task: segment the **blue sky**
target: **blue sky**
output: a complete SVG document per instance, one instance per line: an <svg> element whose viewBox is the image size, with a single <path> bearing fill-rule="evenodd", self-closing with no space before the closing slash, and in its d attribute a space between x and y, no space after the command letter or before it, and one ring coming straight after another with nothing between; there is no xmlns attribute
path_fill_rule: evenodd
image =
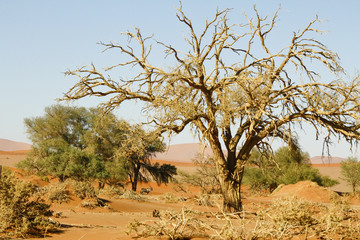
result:
<svg viewBox="0 0 360 240"><path fill-rule="evenodd" d="M0 121L0 137L16 141L28 142L23 122L25 118L43 115L45 107L56 103L55 99L61 97L75 82L73 78L63 76L66 70L92 63L100 67L116 63L118 58L117 54L102 53L103 48L96 43L121 39L120 32L131 30L133 26L139 27L145 35L154 34L155 38L168 43L174 43L181 47L183 35L187 32L175 17L178 1L167 0L149 1L82 0L72 1L68 0L56 1L0 0L0 82L1 86L0 103L1 114ZM201 0L194 1L183 0L183 9L196 25L200 26L215 13L217 7L233 9L229 16L232 22L237 23L244 22L243 11L252 15L252 7L255 2L260 13L264 15L272 14L281 5L279 21L275 30L280 44L287 41L293 32L303 27L317 15L322 19L327 19L318 27L328 32L320 38L328 47L339 54L343 66L351 76L359 70L358 66L360 51L360 16L358 12L360 8L360 2L356 1L307 0L303 1L275 1L270 0L258 1L225 0L221 1ZM302 148L313 156L321 155L322 141L315 141L314 132L305 128L299 135ZM128 104L115 111L119 116L133 122L138 121L139 115L133 111L134 107ZM331 151L333 156L346 157L352 155L347 144L335 141ZM188 131L173 139L171 144L191 142L195 141ZM93 107L100 103L99 99L85 99L71 104L79 106ZM160 58L159 62L167 63Z"/></svg>

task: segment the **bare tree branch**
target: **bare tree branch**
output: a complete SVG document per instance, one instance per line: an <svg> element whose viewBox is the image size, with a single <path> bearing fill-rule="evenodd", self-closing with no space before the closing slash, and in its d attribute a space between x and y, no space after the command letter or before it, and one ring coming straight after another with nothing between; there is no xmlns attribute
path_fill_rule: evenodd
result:
<svg viewBox="0 0 360 240"><path fill-rule="evenodd" d="M272 34L277 21L279 10L270 18L262 17L254 6L255 17L251 18L245 14L245 24L230 24L228 17L229 9L216 12L199 33L195 29L193 23L185 14L180 3L176 17L188 31L188 35L184 39L189 48L181 50L171 45L142 36L140 30L135 28L133 32L121 33L128 40L120 43L100 43L107 50L119 50L126 60L105 69L106 75L93 65L82 67L65 73L78 78L78 82L67 92L61 100L74 100L90 96L109 96L108 101L103 103L104 109L109 112L124 102L133 100L144 102L144 111L149 117L148 122L157 127L159 132L179 133L190 125L212 148L223 188L228 190L232 196L223 194L228 207L237 208L240 203L235 198L240 195L240 186L244 167L252 149L256 146L261 152L270 149L272 138L279 138L288 143L292 141L294 128L307 121L315 130L317 136L322 129L326 132L325 145L335 138L343 138L351 144L356 143L360 138L360 82L358 77L349 82L342 79L344 71L340 64L338 55L330 50L314 36L324 33L315 27L320 21L317 17L291 36L288 45L277 51L273 49L268 37ZM168 67L152 65L152 42L164 48L164 57L175 59L176 65ZM132 69L127 76L117 82L109 75L114 69ZM319 82L319 71L320 67L330 72L336 80L329 79L325 82ZM224 147L228 154L224 154Z"/></svg>

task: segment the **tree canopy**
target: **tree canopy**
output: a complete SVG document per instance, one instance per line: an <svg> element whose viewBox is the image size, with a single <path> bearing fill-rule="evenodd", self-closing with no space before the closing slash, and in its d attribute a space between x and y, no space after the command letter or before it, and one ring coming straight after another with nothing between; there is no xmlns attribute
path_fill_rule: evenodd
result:
<svg viewBox="0 0 360 240"><path fill-rule="evenodd" d="M342 162L341 163L341 172L343 176L343 178L352 188L352 190L355 194L356 189L360 186L360 163L357 158L353 157L349 157L346 161Z"/></svg>
<svg viewBox="0 0 360 240"><path fill-rule="evenodd" d="M29 170L35 170L38 174L45 175L51 175L58 178L62 181L68 178L74 178L79 180L90 179L105 179L107 176L104 163L102 158L94 152L86 151L89 145L86 142L84 137L86 133L92 129L92 123L90 120L96 115L96 111L78 107L69 107L58 105L54 105L46 108L44 116L25 119L25 124L29 137L32 142L32 148L26 160L20 163L20 166Z"/></svg>
<svg viewBox="0 0 360 240"><path fill-rule="evenodd" d="M202 29L195 29L193 22L184 12L181 3L176 16L188 32L184 39L187 46L182 49L147 36L143 36L139 28L123 33L124 41L103 43L104 51L118 51L121 56L120 61L102 70L94 65L84 66L65 73L78 78L77 83L63 96L62 100L77 100L88 96L109 97L101 104L105 111L110 111L127 101L140 101L144 103L143 112L147 114L149 122L161 132L179 133L188 125L211 147L217 167L224 200L224 208L228 211L241 211L241 198L240 187L244 171L244 167L254 147L258 148L261 152L269 149L273 138L278 138L287 143L291 140L294 129L305 122L314 128L317 136L321 131L326 133L325 143L329 143L331 139L341 137L351 143L359 139L359 106L360 102L359 87L360 82L358 76L349 82L343 78L344 70L340 64L338 55L317 39L315 35L323 33L315 27L320 21L317 17L289 37L288 44L279 49L274 47L269 40L277 23L278 11L272 16L263 17L254 7L254 18L245 14L244 23L232 24L228 17L229 9L217 10L215 15L206 21ZM165 56L172 65L164 66L152 63L153 43L163 48ZM319 72L322 66L334 79L321 80ZM119 79L110 73L129 68L133 69Z"/></svg>
<svg viewBox="0 0 360 240"><path fill-rule="evenodd" d="M44 175L48 174L57 177L62 181L68 178L82 180L97 179L102 187L105 183L114 184L130 180L134 191L138 181L148 181L150 176L160 183L167 183L176 172L175 166L152 164L149 159L153 154L164 149L164 145L158 136L144 130L139 126L133 126L123 120L119 120L111 113L104 115L97 109L88 109L81 107L70 107L59 105L54 105L46 108L44 116L25 119L27 131L33 144L31 151L26 160L20 163L20 167L30 170L34 170L39 174Z"/></svg>

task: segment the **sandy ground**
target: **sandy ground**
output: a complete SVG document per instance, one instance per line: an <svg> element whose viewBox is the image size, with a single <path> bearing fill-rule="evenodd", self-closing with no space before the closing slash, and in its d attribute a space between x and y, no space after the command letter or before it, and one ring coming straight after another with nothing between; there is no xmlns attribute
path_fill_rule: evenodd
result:
<svg viewBox="0 0 360 240"><path fill-rule="evenodd" d="M123 199L121 200L112 200L108 203L112 209L105 212L99 212L99 210L92 210L92 211L81 209L77 209L77 207L71 208L62 212L61 218L54 218L55 221L58 221L65 225L59 233L51 234L44 239L86 239L90 240L107 239L133 239L124 232L126 232L128 223L136 219L143 221L154 219L152 213L154 209L160 210L180 210L182 207L190 204L174 204L157 202L157 200L153 199L147 200L147 202L140 202L132 200ZM73 227L66 227L66 223L72 226ZM198 209L202 211L206 209Z"/></svg>
<svg viewBox="0 0 360 240"><path fill-rule="evenodd" d="M16 163L26 158L26 153L29 151L0 151L0 165L6 166L15 167Z"/></svg>
<svg viewBox="0 0 360 240"><path fill-rule="evenodd" d="M153 191L148 195L144 195L145 201L141 201L125 199L111 198L105 195L98 196L107 203L107 207L91 209L84 208L80 206L81 200L73 198L69 203L57 204L52 204L52 210L59 215L51 218L60 224L59 232L49 233L44 236L32 239L66 240L75 240L124 239L132 239L133 235L129 236L126 233L128 223L136 219L141 221L154 220L153 213L155 209L161 211L180 210L184 207L204 212L215 212L219 211L219 207L211 207L199 206L195 200L195 196L200 193L199 189L191 187L189 193L179 193L174 190L174 184L164 185L159 186L155 183L140 184L139 189L142 187L152 187ZM256 194L250 194L246 188L243 189L243 202L245 211L254 211L254 204L259 202L264 203L270 203L275 199L288 196L295 196L316 202L325 203L330 203L333 192L310 182L305 181L297 184L284 186L269 196L264 196ZM25 158L25 152L0 152L0 164L5 166L14 167L16 162ZM341 177L339 165L326 166L320 165L314 167L318 168L321 173L337 179ZM195 172L195 167L190 163L174 163L180 171ZM187 201L179 201L175 203L168 202L162 198L163 194L173 194L179 197L181 196ZM33 182L41 186L47 184L34 176L22 176L23 179ZM342 182L335 190L343 192L348 190L347 186ZM359 199L353 199L351 203L356 205L360 204ZM159 163L167 163L165 162L159 160Z"/></svg>

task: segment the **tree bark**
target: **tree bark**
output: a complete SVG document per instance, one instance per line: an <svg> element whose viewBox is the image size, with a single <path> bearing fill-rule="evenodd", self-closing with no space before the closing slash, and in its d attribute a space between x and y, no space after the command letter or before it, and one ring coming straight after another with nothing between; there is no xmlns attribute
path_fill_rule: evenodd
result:
<svg viewBox="0 0 360 240"><path fill-rule="evenodd" d="M241 182L243 174L243 169L239 170L235 170L237 171L226 175L220 173L219 178L222 193L223 199L223 210L226 212L240 212L242 211L241 190Z"/></svg>
<svg viewBox="0 0 360 240"><path fill-rule="evenodd" d="M135 191L136 193L137 188L138 178L140 170L140 164L138 164L134 169L134 174L132 184L132 191Z"/></svg>
<svg viewBox="0 0 360 240"><path fill-rule="evenodd" d="M210 143L214 156L214 160L216 164L217 172L223 198L223 211L228 212L242 212L241 191L241 185L242 179L244 172L244 164L247 159L240 160L236 158L236 149L234 148L227 147L227 156L224 154L219 144L216 143L216 141L211 141L212 140L211 136L217 136L214 134L210 136Z"/></svg>
<svg viewBox="0 0 360 240"><path fill-rule="evenodd" d="M99 181L98 184L98 189L103 189L104 188L106 183L101 181Z"/></svg>
<svg viewBox="0 0 360 240"><path fill-rule="evenodd" d="M234 182L235 181L224 180L220 180L222 190L223 200L223 210L226 212L241 212L242 210L241 193L240 189L241 185Z"/></svg>
<svg viewBox="0 0 360 240"><path fill-rule="evenodd" d="M236 159L235 154L229 153L226 159L225 164L218 164L222 162L217 160L217 168L221 190L223 198L223 210L226 212L242 212L241 189L241 185L244 172L244 164L247 160L240 160Z"/></svg>

